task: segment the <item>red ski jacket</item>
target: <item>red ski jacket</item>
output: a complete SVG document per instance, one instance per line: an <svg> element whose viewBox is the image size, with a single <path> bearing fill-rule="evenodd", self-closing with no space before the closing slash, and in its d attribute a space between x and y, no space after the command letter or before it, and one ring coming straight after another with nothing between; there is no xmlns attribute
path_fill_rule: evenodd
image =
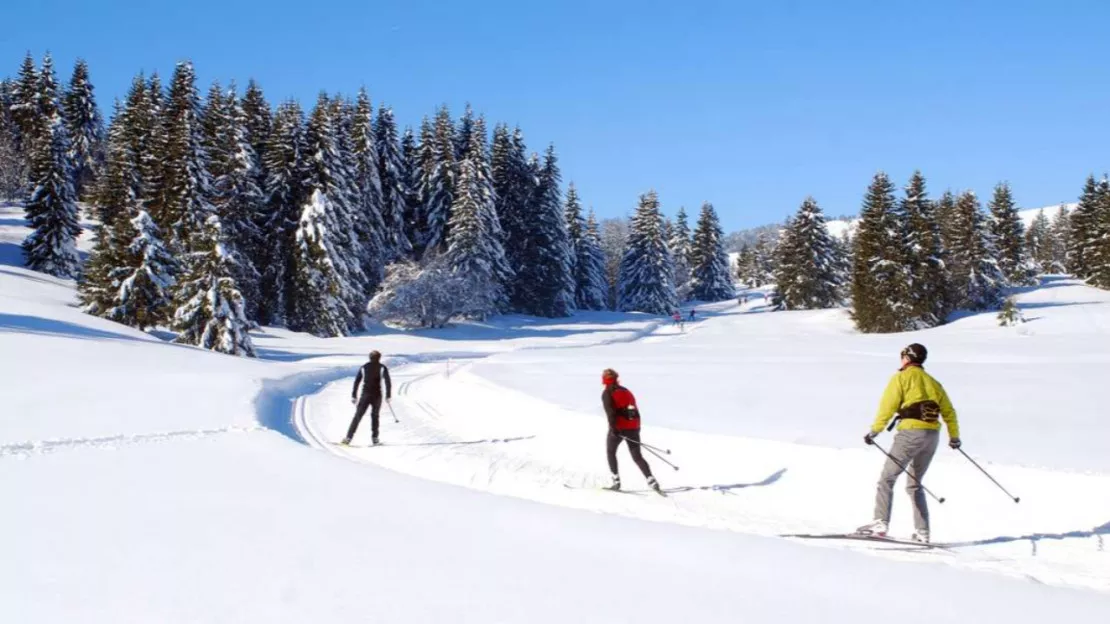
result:
<svg viewBox="0 0 1110 624"><path fill-rule="evenodd" d="M640 417L634 396L628 389L614 382L608 384L602 394L602 401L608 418L610 429L621 431L640 429Z"/></svg>

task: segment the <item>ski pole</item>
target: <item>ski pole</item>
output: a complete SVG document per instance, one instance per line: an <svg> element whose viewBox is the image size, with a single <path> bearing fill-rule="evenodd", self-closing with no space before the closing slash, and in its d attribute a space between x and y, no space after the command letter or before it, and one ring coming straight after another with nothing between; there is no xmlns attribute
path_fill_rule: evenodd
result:
<svg viewBox="0 0 1110 624"><path fill-rule="evenodd" d="M646 448L653 449L660 452L670 455L671 454L671 450L653 446L642 442L637 442L630 439L624 436L619 436L629 442L634 442Z"/></svg>
<svg viewBox="0 0 1110 624"><path fill-rule="evenodd" d="M908 477L913 479L924 491L940 503L945 503L945 498L936 496L914 475L909 471L907 467L892 456L880 445L873 441L870 443L879 450L889 459L893 462L906 473Z"/></svg>
<svg viewBox="0 0 1110 624"><path fill-rule="evenodd" d="M399 423L399 420L398 420L394 410L393 409L390 402L387 399L387 404L395 422L395 423Z"/></svg>
<svg viewBox="0 0 1110 624"><path fill-rule="evenodd" d="M630 443L630 444L635 443L647 449L647 450L676 471L678 471L679 467L669 461L657 452L651 447L642 443L632 440L624 436L618 436Z"/></svg>
<svg viewBox="0 0 1110 624"><path fill-rule="evenodd" d="M1016 503L1020 503L1020 498L1014 496L1009 492L973 459L964 452L961 448L956 449L974 465L998 487L1012 499Z"/></svg>

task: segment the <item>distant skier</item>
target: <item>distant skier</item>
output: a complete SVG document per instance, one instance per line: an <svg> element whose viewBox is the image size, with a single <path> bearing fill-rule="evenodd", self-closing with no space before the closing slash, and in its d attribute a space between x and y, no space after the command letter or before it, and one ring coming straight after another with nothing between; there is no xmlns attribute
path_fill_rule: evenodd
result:
<svg viewBox="0 0 1110 624"><path fill-rule="evenodd" d="M376 446L379 442L379 419L382 400L382 391L381 384L384 379L385 386L385 401L391 401L391 380L388 368L380 362L381 352L374 350L369 353L369 361L360 368L355 380L352 392L352 404L357 404L356 412L345 437L342 441L341 445L349 445L367 409L371 407L372 443ZM362 386L361 399L358 394L360 383Z"/></svg>
<svg viewBox="0 0 1110 624"><path fill-rule="evenodd" d="M950 448L957 449L961 444L956 413L943 386L923 370L928 351L922 344L911 344L901 351L901 368L890 380L881 399L878 414L870 430L863 439L870 445L893 418L898 430L890 450L890 456L906 467L917 480L908 479L907 491L913 501L915 530L911 540L929 543L929 518L925 494L920 485L936 451L940 435L940 418L946 423ZM886 536L891 515L893 488L903 469L888 458L878 481L873 522L856 530L862 534Z"/></svg>
<svg viewBox="0 0 1110 624"><path fill-rule="evenodd" d="M688 320L692 322L695 321L696 308L691 308L689 315Z"/></svg>
<svg viewBox="0 0 1110 624"><path fill-rule="evenodd" d="M621 486L616 455L617 449L623 440L627 440L630 454L646 479L649 486L659 492L660 488L641 452L640 443L640 417L634 396L628 389L619 384L619 375L614 369L605 369L602 374L602 382L605 387L602 396L602 401L609 423L607 442L607 458L612 482L609 489L619 490Z"/></svg>
<svg viewBox="0 0 1110 624"><path fill-rule="evenodd" d="M672 316L673 320L673 324L681 329L683 325L683 320L680 311L676 310Z"/></svg>

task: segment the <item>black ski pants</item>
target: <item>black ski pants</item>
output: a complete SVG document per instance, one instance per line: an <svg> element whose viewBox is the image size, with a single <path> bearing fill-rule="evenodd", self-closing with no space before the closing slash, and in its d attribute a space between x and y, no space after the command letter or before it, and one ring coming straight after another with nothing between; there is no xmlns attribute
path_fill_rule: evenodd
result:
<svg viewBox="0 0 1110 624"><path fill-rule="evenodd" d="M371 418L372 434L373 438L377 438L379 434L379 420L382 397L379 395L370 395L364 394L358 402L356 412L348 430L346 438L352 441L361 420L368 408L371 408Z"/></svg>
<svg viewBox="0 0 1110 624"><path fill-rule="evenodd" d="M626 437L629 441L628 447L633 460L646 478L652 476L651 470L643 456L640 446L640 430L624 430L618 431L610 430L607 439L607 458L609 467L612 474L618 474L618 467L616 453L619 446Z"/></svg>

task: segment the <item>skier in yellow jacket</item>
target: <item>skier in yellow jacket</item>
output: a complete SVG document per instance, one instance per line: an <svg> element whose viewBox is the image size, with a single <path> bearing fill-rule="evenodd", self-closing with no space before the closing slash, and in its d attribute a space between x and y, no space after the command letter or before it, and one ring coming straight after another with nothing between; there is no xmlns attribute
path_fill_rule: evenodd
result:
<svg viewBox="0 0 1110 624"><path fill-rule="evenodd" d="M907 490L913 502L915 531L911 540L929 543L929 518L925 495L920 484L932 460L938 445L942 419L946 425L951 449L957 449L961 445L956 413L942 385L922 369L928 352L923 345L914 343L901 351L901 368L890 380L880 401L879 411L870 431L863 438L869 445L894 418L898 430L889 454L895 461L887 459L878 482L873 522L856 530L860 534L886 536L891 515L893 488L905 466L916 479L907 479Z"/></svg>

